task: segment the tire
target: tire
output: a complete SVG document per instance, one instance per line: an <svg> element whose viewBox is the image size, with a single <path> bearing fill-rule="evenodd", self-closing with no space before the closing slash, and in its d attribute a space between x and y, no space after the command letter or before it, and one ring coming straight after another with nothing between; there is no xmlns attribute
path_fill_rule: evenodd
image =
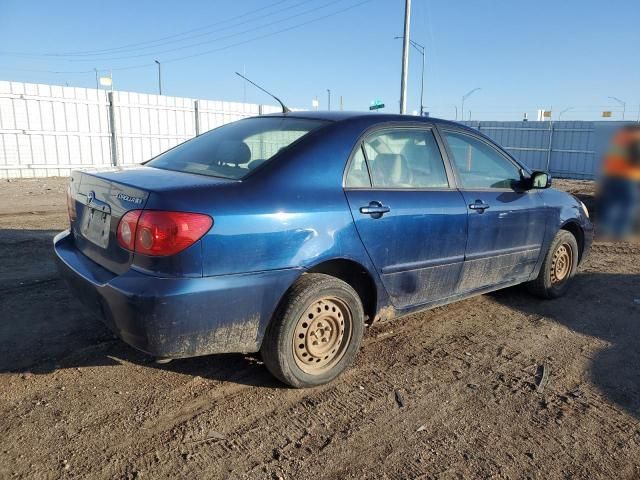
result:
<svg viewBox="0 0 640 480"><path fill-rule="evenodd" d="M557 298L565 294L577 269L578 259L579 253L577 241L573 234L565 230L560 230L556 235L551 244L537 278L527 284L529 291L538 297L549 299Z"/></svg>
<svg viewBox="0 0 640 480"><path fill-rule="evenodd" d="M277 378L288 385L298 388L310 387L328 383L339 375L354 361L362 340L364 328L364 312L359 296L349 284L326 274L305 274L296 281L285 295L266 331L261 350L262 358L269 371Z"/></svg>

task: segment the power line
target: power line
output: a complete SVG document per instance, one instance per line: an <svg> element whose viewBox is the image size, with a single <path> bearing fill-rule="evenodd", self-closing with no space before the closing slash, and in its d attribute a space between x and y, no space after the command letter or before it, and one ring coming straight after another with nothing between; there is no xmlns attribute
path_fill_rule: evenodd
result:
<svg viewBox="0 0 640 480"><path fill-rule="evenodd" d="M190 44L168 49L149 52L147 53L121 56L97 59L98 61L112 61L154 56L161 54L184 50L209 44L248 33L275 25L302 16L309 14L328 7L336 3L342 2L346 0L332 0L326 4L303 11L296 14L261 25L219 37L205 41ZM95 62L96 59L71 59L70 62Z"/></svg>
<svg viewBox="0 0 640 480"><path fill-rule="evenodd" d="M132 49L141 45L151 44L187 35L191 33L208 29L212 27L236 20L247 16L254 15L260 12L291 0L280 0L276 2L227 19L218 21L208 25L188 30L182 32L159 38L140 42L136 42L106 49L65 52L51 53L17 52L0 52L0 54L16 56L41 57L62 56L60 57L68 56L97 55L117 51ZM259 17L263 18L273 13L277 13L285 9ZM286 8L294 8L301 3ZM185 41L187 38L178 41Z"/></svg>
<svg viewBox="0 0 640 480"><path fill-rule="evenodd" d="M359 2L339 10L284 28L221 47L180 57L171 58L167 60L163 60L163 64L176 62L188 59L211 54L273 36L305 26L340 14L358 7L364 4L369 3L374 0L363 0ZM155 67L155 63L148 63L110 68L98 68L98 71L121 71ZM81 72L70 72L73 73L95 73L94 69ZM54 71L42 71L42 73L65 73Z"/></svg>
<svg viewBox="0 0 640 480"><path fill-rule="evenodd" d="M173 44L207 36L253 22L259 21L285 11L289 11L309 2L307 0L303 0L281 9L266 13L257 18L250 18L241 22L236 23L195 35L188 35L183 38L175 40L170 39L166 41L160 42L156 41L154 45L136 47L134 48L121 48L116 51L96 53L79 54L75 56L97 56L108 55L112 53L124 53L142 50L147 50L167 45ZM274 6L288 0L283 0L271 6ZM254 11L253 13L264 9L262 8ZM179 34L175 36L181 36L185 34ZM147 53L150 55L153 53ZM217 39L211 40L216 41Z"/></svg>
<svg viewBox="0 0 640 480"><path fill-rule="evenodd" d="M11 71L18 71L38 73L59 74L78 74L95 73L95 70L70 71L66 71L48 70L42 69L24 68L4 66L0 66L0 71L4 70ZM98 71L103 71L105 70L98 69Z"/></svg>
<svg viewBox="0 0 640 480"><path fill-rule="evenodd" d="M314 19L285 28L249 39L244 41L239 42L223 47L198 53L182 57L172 58L174 59L165 60L165 63L170 63L196 57L213 53L231 48L275 35L317 22L325 19L353 9L370 2L374 0L364 0L355 4L337 11L318 17Z"/></svg>
<svg viewBox="0 0 640 480"><path fill-rule="evenodd" d="M353 9L370 2L374 0L364 0L350 6L327 14L316 18L281 29L228 45L214 49L180 57L171 58L167 60L163 60L163 63L171 63L197 57L214 53L232 48L276 35L326 19ZM150 63L122 67L110 69L115 71L120 70L127 70L154 66Z"/></svg>

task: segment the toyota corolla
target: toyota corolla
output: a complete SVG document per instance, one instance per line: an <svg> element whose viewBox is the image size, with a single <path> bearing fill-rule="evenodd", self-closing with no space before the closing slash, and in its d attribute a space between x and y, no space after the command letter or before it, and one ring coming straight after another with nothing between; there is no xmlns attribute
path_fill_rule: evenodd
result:
<svg viewBox="0 0 640 480"><path fill-rule="evenodd" d="M282 381L298 388L330 382L354 361L367 325L524 282L538 297L555 298L565 293L577 268L589 251L594 232L584 205L571 195L552 189L548 173L530 170L482 134L453 122L408 116L336 112L290 112L241 120L210 131L169 150L141 166L94 173L73 171L68 192L69 230L56 235L54 246L59 268L80 298L129 345L164 360L228 352L260 352L267 368Z"/></svg>

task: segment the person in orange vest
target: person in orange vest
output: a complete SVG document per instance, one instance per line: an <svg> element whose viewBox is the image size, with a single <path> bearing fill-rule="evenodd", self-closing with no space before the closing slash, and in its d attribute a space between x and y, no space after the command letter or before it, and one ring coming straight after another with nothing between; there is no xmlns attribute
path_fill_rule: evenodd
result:
<svg viewBox="0 0 640 480"><path fill-rule="evenodd" d="M600 226L599 231L605 236L615 238L621 238L637 232L640 222L640 124L626 126L621 129L613 136L610 149L603 159L599 209L600 217Z"/></svg>

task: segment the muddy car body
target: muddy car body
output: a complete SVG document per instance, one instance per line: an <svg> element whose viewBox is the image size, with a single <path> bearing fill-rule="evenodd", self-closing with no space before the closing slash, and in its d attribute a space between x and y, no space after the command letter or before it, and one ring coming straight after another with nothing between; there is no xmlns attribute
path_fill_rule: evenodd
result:
<svg viewBox="0 0 640 480"><path fill-rule="evenodd" d="M381 114L300 112L244 119L194 138L141 166L96 173L73 172L69 190L70 228L53 240L59 269L85 302L127 343L158 358L178 358L226 352L261 352L271 372L293 386L315 385L333 379L354 359L365 323L388 319L527 281L535 292L548 298L560 295L590 247L593 231L585 208L576 198L551 188L548 174L529 170L484 136L459 124L433 119ZM180 230L194 234L181 245ZM132 211L133 221L123 227L123 218ZM152 252L155 240L165 245ZM183 217L169 217L177 212L195 217Z"/></svg>

